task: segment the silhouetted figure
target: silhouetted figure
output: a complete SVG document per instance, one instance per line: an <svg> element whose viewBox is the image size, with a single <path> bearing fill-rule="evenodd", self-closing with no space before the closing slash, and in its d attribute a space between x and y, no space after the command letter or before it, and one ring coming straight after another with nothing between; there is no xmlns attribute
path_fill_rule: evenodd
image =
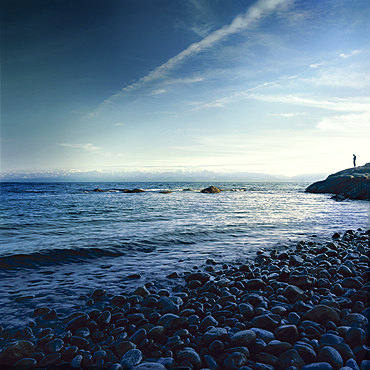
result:
<svg viewBox="0 0 370 370"><path fill-rule="evenodd" d="M356 166L356 156L357 155L353 154L353 164L355 168Z"/></svg>

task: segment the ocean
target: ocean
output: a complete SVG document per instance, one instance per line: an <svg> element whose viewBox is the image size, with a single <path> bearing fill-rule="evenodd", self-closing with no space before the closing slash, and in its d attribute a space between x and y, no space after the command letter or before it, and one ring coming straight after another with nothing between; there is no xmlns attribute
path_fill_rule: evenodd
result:
<svg viewBox="0 0 370 370"><path fill-rule="evenodd" d="M32 321L32 312L37 307L50 307L62 314L73 308L83 307L83 298L97 288L103 288L111 294L127 294L139 286L149 282L170 289L182 283L181 278L167 279L166 275L204 268L208 259L217 264L233 264L248 263L260 250L287 249L301 240L320 242L327 240L336 232L342 233L349 229L370 229L370 203L365 201L333 201L330 195L304 193L308 183L252 183L150 182L138 183L106 182L36 183L1 183L0 221L0 325L6 328L19 328ZM224 191L217 194L204 194L199 191L213 184ZM138 188L146 191L139 193L125 193L120 190ZM98 187L105 192L94 192Z"/></svg>

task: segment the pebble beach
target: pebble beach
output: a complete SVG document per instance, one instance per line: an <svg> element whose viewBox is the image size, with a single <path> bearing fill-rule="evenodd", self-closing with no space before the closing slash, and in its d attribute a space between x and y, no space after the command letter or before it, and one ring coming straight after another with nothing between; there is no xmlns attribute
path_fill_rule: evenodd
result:
<svg viewBox="0 0 370 370"><path fill-rule="evenodd" d="M370 369L370 349L367 345L369 325L369 250L370 230L358 229L332 235L322 242L300 241L294 247L284 250L261 251L248 263L223 264L210 258L201 266L187 272L173 272L160 284L149 281L133 290L114 295L107 293L103 286L80 298L81 305L72 307L67 315L45 306L35 308L28 326L17 330L0 327L0 369L133 369L137 370L158 369L295 370L331 369L352 370Z"/></svg>

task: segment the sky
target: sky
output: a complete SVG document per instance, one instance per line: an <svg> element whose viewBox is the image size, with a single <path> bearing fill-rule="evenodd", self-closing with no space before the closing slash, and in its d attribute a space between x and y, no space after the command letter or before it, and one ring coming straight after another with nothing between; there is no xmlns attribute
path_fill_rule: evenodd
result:
<svg viewBox="0 0 370 370"><path fill-rule="evenodd" d="M272 175L329 174L352 166L352 156L356 153L358 166L370 162L370 6L369 0L127 0L3 0L1 7L1 177L5 179L52 174L56 176L95 174L166 173L264 173Z"/></svg>

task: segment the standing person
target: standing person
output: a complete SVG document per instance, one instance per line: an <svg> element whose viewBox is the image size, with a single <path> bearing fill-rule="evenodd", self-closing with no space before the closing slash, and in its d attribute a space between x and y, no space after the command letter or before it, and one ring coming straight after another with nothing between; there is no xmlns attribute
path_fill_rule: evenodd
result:
<svg viewBox="0 0 370 370"><path fill-rule="evenodd" d="M357 155L353 154L353 164L355 168L356 166L356 156Z"/></svg>

